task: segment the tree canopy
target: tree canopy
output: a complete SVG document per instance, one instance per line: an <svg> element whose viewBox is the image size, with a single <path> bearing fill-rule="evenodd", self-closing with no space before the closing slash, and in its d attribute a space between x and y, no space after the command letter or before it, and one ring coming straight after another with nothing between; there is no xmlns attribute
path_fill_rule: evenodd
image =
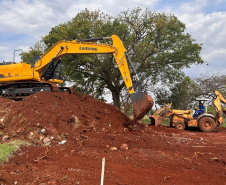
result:
<svg viewBox="0 0 226 185"><path fill-rule="evenodd" d="M204 62L199 55L202 48L202 44L197 43L185 29L185 25L174 14L157 13L147 9L135 8L129 9L120 13L116 16L112 16L102 12L100 10L90 11L86 9L80 12L73 18L67 22L58 25L52 28L49 33L42 38L40 42L45 46L43 52L49 48L58 41L63 40L70 40L110 36L114 34L119 36L123 43L143 84L144 89L151 92L153 85L161 82L174 83L180 80L184 75L182 69L188 67L193 64L201 64ZM66 79L74 84L73 86L76 90L86 94L90 94L96 98L103 99L104 90L108 89L112 94L114 105L120 108L121 102L122 92L126 92L124 84L119 71L113 60L112 56L106 55L72 55L64 58L63 60ZM38 48L36 43L36 47L32 48L26 53L21 54L24 61L26 56L30 56ZM131 71L132 78L136 75Z"/></svg>

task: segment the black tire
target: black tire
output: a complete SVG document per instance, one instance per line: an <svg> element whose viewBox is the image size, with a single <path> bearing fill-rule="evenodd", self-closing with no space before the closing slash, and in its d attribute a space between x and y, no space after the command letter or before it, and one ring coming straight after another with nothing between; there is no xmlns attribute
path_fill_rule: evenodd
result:
<svg viewBox="0 0 226 185"><path fill-rule="evenodd" d="M185 123L184 123L180 121L176 123L175 124L175 128L180 130L184 130L185 128Z"/></svg>
<svg viewBox="0 0 226 185"><path fill-rule="evenodd" d="M198 126L200 130L200 131L205 132L209 132L213 130L216 126L216 124L213 118L209 117L203 117L199 119L198 122Z"/></svg>

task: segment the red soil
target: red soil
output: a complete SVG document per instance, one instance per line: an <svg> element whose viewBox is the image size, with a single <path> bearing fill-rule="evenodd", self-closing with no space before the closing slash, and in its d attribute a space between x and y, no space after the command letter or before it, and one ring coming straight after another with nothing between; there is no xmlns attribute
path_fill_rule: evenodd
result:
<svg viewBox="0 0 226 185"><path fill-rule="evenodd" d="M44 92L33 95L17 102L1 99L2 105L0 108L0 117L4 118L4 127L0 125L0 131L4 132L4 136L8 135L10 139L6 140L0 135L1 143L6 143L11 140L20 139L28 141L31 145L22 147L10 158L8 162L0 165L0 185L16 184L23 185L74 184L87 185L100 184L101 173L102 157L106 159L105 169L104 184L111 185L149 185L174 184L178 185L185 184L191 185L192 184L206 185L211 184L226 184L226 129L222 128L218 128L209 133L204 133L197 130L182 131L163 126L154 127L149 127L139 122L135 123L114 107L92 98L93 97L78 94L56 93L50 93ZM122 144L126 144L128 149L121 148ZM127 124L134 123L134 125Z"/></svg>

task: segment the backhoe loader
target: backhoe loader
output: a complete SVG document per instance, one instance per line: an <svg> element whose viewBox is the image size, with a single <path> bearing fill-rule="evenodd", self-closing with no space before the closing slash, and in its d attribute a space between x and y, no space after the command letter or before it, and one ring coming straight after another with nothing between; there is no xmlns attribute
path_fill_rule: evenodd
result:
<svg viewBox="0 0 226 185"><path fill-rule="evenodd" d="M66 55L77 54L112 54L117 64L122 76L123 80L130 95L131 100L133 105L134 115L134 119L140 119L151 109L153 105L153 101L151 97L141 92L141 83L131 62L126 52L126 50L120 38L116 35L112 35L111 37L103 37L80 40L76 40L70 41L63 40L58 42L54 45L47 51L36 61L32 65L21 62L19 63L2 63L0 66L0 95L7 98L14 99L21 99L26 96L42 91L66 91L71 93L71 89L67 87L59 87L54 84L62 84L63 80L57 78L55 71L57 67L60 63L62 58ZM136 75L136 81L133 85L128 65L127 60L130 64ZM102 43L96 43L92 41L104 40L105 39L112 39L113 43L110 45Z"/></svg>
<svg viewBox="0 0 226 185"><path fill-rule="evenodd" d="M211 114L207 113L207 108L206 106L205 112L201 114L196 117L192 116L194 115L194 110L181 110L171 109L171 104L166 104L168 105L162 107L153 114L149 116L151 121L151 125L160 125L163 119L169 116L171 116L170 123L170 127L174 127L177 129L185 129L189 127L197 127L201 130L199 131L207 132L212 131L217 126L221 126L223 123L223 112L226 113L226 111L222 109L221 103L222 103L226 104L226 100L222 95L220 92L216 91L214 92L216 96L214 100L212 102L214 106L216 111L216 115ZM196 98L196 101L203 102L210 101L210 99L202 98Z"/></svg>

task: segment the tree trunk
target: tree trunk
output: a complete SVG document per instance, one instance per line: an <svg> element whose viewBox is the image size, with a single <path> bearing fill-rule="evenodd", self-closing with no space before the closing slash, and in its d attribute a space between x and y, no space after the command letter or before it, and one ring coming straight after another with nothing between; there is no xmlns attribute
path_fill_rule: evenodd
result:
<svg viewBox="0 0 226 185"><path fill-rule="evenodd" d="M121 105L120 98L120 92L116 90L111 90L112 95L113 99L113 103L115 107L116 107L120 110L121 110L120 105Z"/></svg>

